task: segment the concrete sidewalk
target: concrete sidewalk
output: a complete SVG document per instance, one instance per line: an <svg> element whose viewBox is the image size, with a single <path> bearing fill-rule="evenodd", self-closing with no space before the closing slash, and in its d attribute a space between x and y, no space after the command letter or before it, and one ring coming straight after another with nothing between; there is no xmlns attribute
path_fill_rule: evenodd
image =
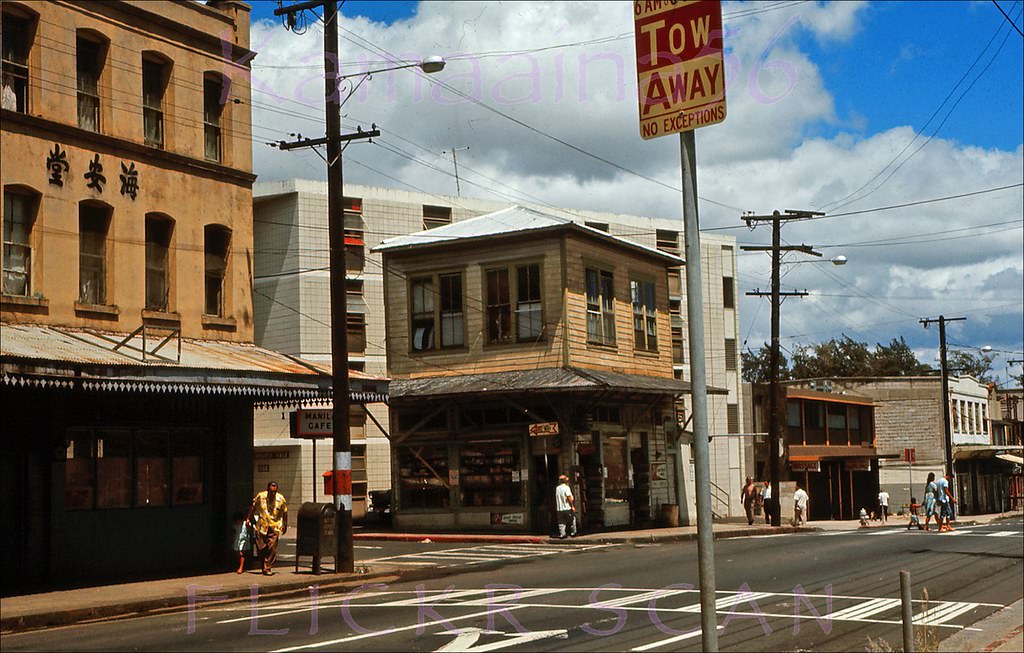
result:
<svg viewBox="0 0 1024 653"><path fill-rule="evenodd" d="M187 609L189 605L209 605L213 602L307 594L311 586L316 585L321 593L327 590L343 590L371 582L389 583L416 573L393 566L362 566L357 559L355 574L312 574L307 568L295 573L294 562L280 562L274 575L267 577L252 569L241 575L232 572L99 586L8 597L0 601L0 632L7 633L24 630ZM384 540L498 543L542 543L558 545L562 540L530 535L458 534L415 534L360 530L355 540ZM641 543L696 540L696 526L675 527L585 534L564 542L621 543ZM797 529L789 526L774 528L757 521L752 527L742 523L717 523L713 528L715 539L752 536L779 535L796 532L855 530L860 527L858 521L821 521ZM1000 514L964 518L958 525L964 526L988 523L1006 516ZM901 518L892 518L887 526L872 525L873 528L905 528L906 522Z"/></svg>

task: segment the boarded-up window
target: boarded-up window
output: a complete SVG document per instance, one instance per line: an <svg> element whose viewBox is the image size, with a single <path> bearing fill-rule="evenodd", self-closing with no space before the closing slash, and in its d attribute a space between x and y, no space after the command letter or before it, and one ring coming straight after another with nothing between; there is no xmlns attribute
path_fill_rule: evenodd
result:
<svg viewBox="0 0 1024 653"><path fill-rule="evenodd" d="M737 370L737 356L736 339L725 339L724 343L725 359L725 366L726 370Z"/></svg>

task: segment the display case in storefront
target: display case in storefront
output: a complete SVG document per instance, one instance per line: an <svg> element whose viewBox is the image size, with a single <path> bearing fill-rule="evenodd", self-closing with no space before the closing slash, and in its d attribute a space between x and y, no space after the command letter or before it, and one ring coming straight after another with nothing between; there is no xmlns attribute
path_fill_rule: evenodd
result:
<svg viewBox="0 0 1024 653"><path fill-rule="evenodd" d="M447 508L450 503L450 484L447 445L417 445L400 447L398 451L399 502L403 509L430 508Z"/></svg>
<svg viewBox="0 0 1024 653"><path fill-rule="evenodd" d="M462 446L460 452L460 502L463 507L516 506L524 505L520 447L517 443L507 442L489 442L487 443L470 443Z"/></svg>

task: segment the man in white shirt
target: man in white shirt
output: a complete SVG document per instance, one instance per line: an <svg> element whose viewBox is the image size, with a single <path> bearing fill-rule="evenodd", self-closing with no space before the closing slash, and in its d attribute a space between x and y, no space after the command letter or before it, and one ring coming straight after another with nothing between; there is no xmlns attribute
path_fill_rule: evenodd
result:
<svg viewBox="0 0 1024 653"><path fill-rule="evenodd" d="M883 490L878 493L878 501L880 509L879 513L883 523L887 522L888 511L890 495L887 491Z"/></svg>
<svg viewBox="0 0 1024 653"><path fill-rule="evenodd" d="M807 508L809 497L805 490L801 487L800 483L797 483L797 488L794 494L794 521L797 526L806 523Z"/></svg>
<svg viewBox="0 0 1024 653"><path fill-rule="evenodd" d="M559 539L566 539L568 529L568 535L572 537L576 536L576 528L574 515L575 511L574 498L568 483L568 477L563 474L559 476L559 484L556 488L555 495L559 534Z"/></svg>

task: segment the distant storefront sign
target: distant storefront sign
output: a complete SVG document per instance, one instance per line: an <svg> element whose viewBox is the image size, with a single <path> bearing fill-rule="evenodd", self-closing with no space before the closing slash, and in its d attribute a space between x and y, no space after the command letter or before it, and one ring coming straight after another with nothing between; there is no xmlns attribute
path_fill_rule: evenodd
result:
<svg viewBox="0 0 1024 653"><path fill-rule="evenodd" d="M333 409L300 409L292 413L293 421L292 437L302 439L314 439L327 438L333 436Z"/></svg>
<svg viewBox="0 0 1024 653"><path fill-rule="evenodd" d="M539 437L539 436L558 435L559 433L558 422L546 422L542 423L536 423L530 424L528 428L530 436Z"/></svg>

